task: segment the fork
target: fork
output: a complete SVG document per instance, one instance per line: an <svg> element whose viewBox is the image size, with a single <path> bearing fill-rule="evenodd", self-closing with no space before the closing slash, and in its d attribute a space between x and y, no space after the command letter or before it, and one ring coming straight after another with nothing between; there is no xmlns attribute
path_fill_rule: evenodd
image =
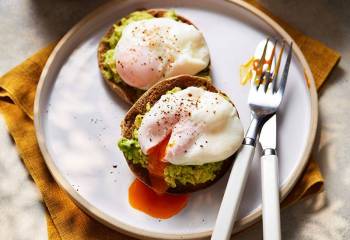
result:
<svg viewBox="0 0 350 240"><path fill-rule="evenodd" d="M259 61L252 78L248 98L248 104L250 108L252 117L242 145L233 165L223 198L218 214L212 235L211 240L229 240L237 214L240 202L242 197L251 163L254 155L256 143L260 132L265 122L273 116L277 111L281 103L284 94L290 65L292 56L292 41L288 47L288 53L282 74L279 80L279 86L277 90L273 91L275 85L278 79L278 72L280 65L280 59L285 48L281 47L277 63L272 74L270 73L273 55L279 41L275 40L274 49L269 59L267 69L266 66L266 50L270 39L268 38L264 47L262 55ZM286 41L283 40L283 47Z"/></svg>

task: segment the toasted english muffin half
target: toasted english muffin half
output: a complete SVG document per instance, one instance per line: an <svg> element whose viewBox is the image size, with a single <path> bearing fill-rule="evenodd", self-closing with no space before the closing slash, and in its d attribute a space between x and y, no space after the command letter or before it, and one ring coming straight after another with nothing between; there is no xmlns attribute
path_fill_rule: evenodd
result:
<svg viewBox="0 0 350 240"><path fill-rule="evenodd" d="M121 129L122 139L137 147L137 142L131 143L135 137L134 131L138 129L134 121L137 121L138 116L143 115L160 99L162 95L167 94L169 90L176 88L184 89L191 86L204 88L208 91L222 94L228 99L226 95L215 88L207 79L189 75L182 75L170 78L169 78L159 82L152 87L141 96L130 109L121 123ZM185 184L175 180L175 186L168 186L166 193L179 194L194 192L205 188L211 185L221 178L225 174L232 164L234 159L234 154L232 156L223 161L209 164L220 164L220 166L212 165L215 169L215 178L209 180L198 184L187 183ZM123 152L130 169L135 175L139 179L147 185L152 188L152 184L146 163L142 162L135 162L126 151L123 151L119 141L119 147ZM196 171L200 171L200 167L192 166ZM142 154L141 149L136 150L138 154ZM233 106L234 104L229 100L228 100ZM169 163L169 165L176 166Z"/></svg>
<svg viewBox="0 0 350 240"><path fill-rule="evenodd" d="M119 20L113 25L109 29L102 38L98 46L97 56L98 58L98 64L102 77L110 89L118 96L129 104L133 104L145 91L128 85L118 76L109 76L112 74L109 69L106 69L105 59L107 51L112 49L109 40L114 33L116 27L121 26L123 19L128 19L135 11L124 18ZM175 14L173 11L165 9L149 9L144 11L156 18L160 18L163 17L170 12ZM196 75L209 78L209 71L210 62L207 67ZM176 14L176 19L184 23L195 26L187 19L181 16Z"/></svg>

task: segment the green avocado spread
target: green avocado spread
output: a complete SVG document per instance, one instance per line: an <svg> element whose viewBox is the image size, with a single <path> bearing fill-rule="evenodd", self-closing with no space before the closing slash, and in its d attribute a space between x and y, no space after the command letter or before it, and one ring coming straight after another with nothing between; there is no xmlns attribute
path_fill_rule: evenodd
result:
<svg viewBox="0 0 350 240"><path fill-rule="evenodd" d="M106 79L113 80L117 84L122 82L122 80L118 73L117 74L115 59L115 48L122 35L124 28L129 24L133 22L154 18L154 16L150 14L146 11L136 11L121 19L119 23L113 25L114 30L110 37L102 39L106 44L107 42L108 50L101 56L103 57L102 68L102 74ZM176 15L175 10L168 10L163 17L174 19L176 21L180 21ZM209 78L209 67L208 67L196 75Z"/></svg>
<svg viewBox="0 0 350 240"><path fill-rule="evenodd" d="M170 187L175 188L179 183L183 185L190 184L195 185L203 183L214 180L218 171L222 168L223 161L218 162L210 163L200 165L176 165L170 164L165 168L164 173L164 178L167 183ZM147 169L148 160L146 155L142 151L140 145L138 141L138 128L140 127L143 117L142 113L136 116L134 123L134 128L131 140L123 137L119 140L118 145L119 148L123 153L126 159L134 164L138 164ZM166 95L167 94L172 94L182 89L176 86L174 89L167 91ZM145 111L149 111L151 107L148 103Z"/></svg>

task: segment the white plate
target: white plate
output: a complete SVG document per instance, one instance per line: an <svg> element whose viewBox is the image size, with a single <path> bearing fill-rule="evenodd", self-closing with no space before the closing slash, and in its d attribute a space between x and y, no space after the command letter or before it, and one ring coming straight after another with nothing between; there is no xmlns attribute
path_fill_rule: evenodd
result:
<svg viewBox="0 0 350 240"><path fill-rule="evenodd" d="M253 53L257 43L269 35L282 36L287 39L291 39L278 25L261 12L241 1L229 2L213 0L187 1L155 0L157 1L133 0L113 2L99 9L83 20L64 37L54 50L43 72L38 88L35 105L35 125L40 147L49 169L60 186L89 214L109 226L132 235L168 239L172 238L183 239L208 236L212 230L226 183L226 177L206 190L193 194L187 207L179 214L167 220L160 221L134 209L128 203L128 187L134 178L116 144L120 134L119 124L128 107L111 93L102 80L98 69L96 53L98 43L101 37L114 21L137 9L144 8L175 8L178 13L190 19L204 34L210 49L214 84L228 94L236 105L246 129L250 118L247 103L248 88L239 85L239 65L246 61ZM317 102L315 88L310 70L299 48L295 46L294 56L290 70L286 93L278 123L278 150L280 162L280 183L283 199L291 189L304 167L308 157L315 134L317 119ZM261 201L259 152L257 152L249 177L247 186L239 212L239 222L235 228L236 231L251 224L259 218ZM309 77L310 87L306 85L305 76ZM118 167L112 168L115 163Z"/></svg>

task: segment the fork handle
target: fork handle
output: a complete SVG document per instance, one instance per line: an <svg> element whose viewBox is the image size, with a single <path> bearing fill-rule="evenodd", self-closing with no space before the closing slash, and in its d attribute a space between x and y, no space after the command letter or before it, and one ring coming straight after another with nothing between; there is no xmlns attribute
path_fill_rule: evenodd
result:
<svg viewBox="0 0 350 240"><path fill-rule="evenodd" d="M263 216L263 240L281 240L280 213L279 187L278 170L278 159L276 155L266 155L261 157L261 167L262 189L262 194Z"/></svg>
<svg viewBox="0 0 350 240"><path fill-rule="evenodd" d="M214 229L212 235L211 240L226 240L230 239L232 230L238 211L238 210L245 186L251 163L254 155L255 147L251 145L242 145L242 146L234 162L230 175L223 198L216 221Z"/></svg>

